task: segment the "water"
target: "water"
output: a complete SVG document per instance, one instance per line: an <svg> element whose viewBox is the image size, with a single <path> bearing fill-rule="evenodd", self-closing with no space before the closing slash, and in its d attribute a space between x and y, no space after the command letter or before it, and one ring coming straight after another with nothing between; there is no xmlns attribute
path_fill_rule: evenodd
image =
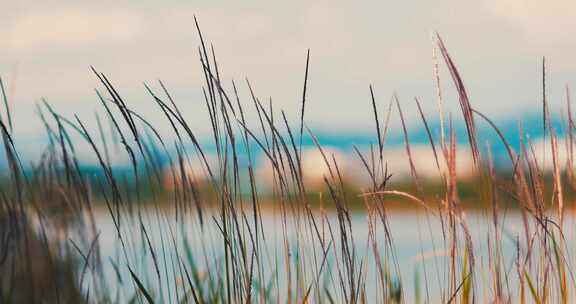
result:
<svg viewBox="0 0 576 304"><path fill-rule="evenodd" d="M120 299L130 298L134 291L127 268L128 263L151 290L162 289L163 302L174 302L183 294L177 295L174 291L187 287L185 278L179 270L178 260L189 266L184 239L189 243L196 266L206 276L224 272L223 260L224 252L223 240L216 222L217 214L205 215L205 227L201 228L195 215L190 215L183 221L176 221L173 212L144 209L141 214L142 221L160 264L159 269L162 283L158 284L156 269L145 237L139 227L137 217L124 217L121 229L127 251L122 250L111 215L103 209L95 212L96 225L100 233L99 241L104 264L104 272L111 295L118 295ZM429 213L403 210L389 213L387 217L393 248L387 255L395 257L395 264L391 259L388 264L395 281L401 282L405 301L411 303L418 297L424 300L429 298L435 303L449 285L449 259L441 221ZM308 283L317 275L310 270L322 263L322 252L316 240L316 233L304 222L299 223L294 217L287 218L285 231L279 211L268 210L262 212L262 225L265 235L265 241L261 241L262 266L265 273L264 282L270 282L280 292L276 295L283 301L286 297L285 239L287 240L292 264L303 257L308 267L304 272ZM487 211L467 211L466 220L471 235L476 265L474 283L477 288L477 299L491 298L488 252L488 236L493 237L493 225ZM367 213L356 212L351 214L352 234L356 251L356 264L365 274L367 296L379 294L379 275L372 245L369 241L370 227ZM329 223L335 236L323 270L323 282L332 290L336 299L344 299L344 295L339 287L337 262L341 258L337 216L333 211L324 215L318 213L314 215L321 235L328 245L331 241ZM502 251L505 271L511 274L511 285L516 283L515 261L518 243L523 248L523 226L519 212L511 211L501 215ZM378 218L375 222L375 237L380 256L385 256L387 238L383 226ZM569 253L574 249L574 229L564 229ZM567 214L564 227L574 227L575 216ZM119 266L123 282L119 282L113 266L114 262ZM241 229L244 236L248 240L248 229ZM295 274L297 269L292 265L291 271ZM253 217L247 216L250 225ZM415 286L420 286L418 295Z"/></svg>

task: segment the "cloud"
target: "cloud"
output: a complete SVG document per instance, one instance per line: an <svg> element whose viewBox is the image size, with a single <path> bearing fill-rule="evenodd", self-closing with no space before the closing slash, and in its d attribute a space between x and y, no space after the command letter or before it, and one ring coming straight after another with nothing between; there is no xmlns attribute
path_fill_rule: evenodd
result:
<svg viewBox="0 0 576 304"><path fill-rule="evenodd" d="M538 44L564 43L573 41L573 36L570 30L576 26L576 20L573 13L576 9L576 2L569 0L536 1L530 0L486 0L486 5L489 10L496 15L502 18L515 27L519 29L524 37L531 42Z"/></svg>
<svg viewBox="0 0 576 304"><path fill-rule="evenodd" d="M60 8L58 9L30 10L14 19L11 27L4 29L3 35L6 39L4 41L4 47L8 47L14 52L27 52L35 49L58 48L56 49L100 46L104 44L110 44L129 41L141 33L143 29L143 21L140 15L124 11L95 11L77 8L67 9Z"/></svg>

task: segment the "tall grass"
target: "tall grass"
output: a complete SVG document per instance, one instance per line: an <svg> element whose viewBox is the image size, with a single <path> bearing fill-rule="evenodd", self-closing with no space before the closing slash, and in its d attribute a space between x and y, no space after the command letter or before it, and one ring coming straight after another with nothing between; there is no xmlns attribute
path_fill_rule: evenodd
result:
<svg viewBox="0 0 576 304"><path fill-rule="evenodd" d="M535 153L533 143L522 134L520 150L515 151L493 121L473 107L460 75L441 38L437 36L434 57L439 52L452 78L458 97L477 176L478 203L489 206L490 230L481 241L473 239L466 213L461 201L456 172L456 134L452 114L445 114L437 62L435 68L441 134L433 134L419 101L415 100L442 184L433 197L424 194L424 185L413 159L405 118L399 99L395 97L382 118L374 87L369 87L375 126L377 148L366 151L353 147L370 181L360 195L350 191L336 157L325 150L305 121L306 95L311 55L306 56L299 122L291 122L284 113L258 98L248 79L249 100L243 100L234 81L229 86L222 81L214 48L206 42L196 22L200 43L198 50L204 80L203 93L217 158L213 163L164 83L144 84L151 101L172 131L172 137L162 136L157 127L132 108L105 74L92 69L101 87L95 91L103 110L96 114L97 128L93 129L77 116L65 118L46 102L38 106L38 114L44 124L49 143L40 160L26 170L16 148L9 104L1 82L5 110L0 119L8 175L0 196L0 302L52 302L225 303L310 302L327 303L406 302L447 303L504 302L568 303L574 300L572 260L564 235L565 191L573 188L573 123L568 95L567 139L568 167L560 163L558 131L551 126L546 90L545 66L543 62L543 127L549 139L554 167L551 187ZM422 208L423 221L434 244L434 252L414 252L422 259L412 287L408 278L402 277L388 203L399 198ZM385 144L395 106L400 119L415 192L408 193L391 187ZM303 137L311 137L327 169L318 205L312 202L302 165ZM477 119L489 123L505 146L512 169L505 178L497 174L491 154L479 148L476 132ZM115 252L106 257L100 248L102 233L94 220L99 201L103 204L114 231ZM523 231L510 240L503 229L507 211L501 202L512 201L519 207ZM254 166L256 154L263 154L272 167L272 190L264 195ZM98 174L83 171L74 138L89 146L98 161ZM351 202L359 198L363 201L368 231L356 231L352 219ZM123 152L130 160L130 171L119 170L110 156ZM274 202L275 225L264 224L268 199ZM514 259L505 258L504 242L515 243ZM255 121L245 119L248 107L258 115ZM488 246L488 256L477 256L478 246ZM432 231L432 221L440 222L440 229ZM106 136L105 125L109 124L112 136ZM167 178L173 188L165 191ZM199 160L200 170L192 164Z"/></svg>

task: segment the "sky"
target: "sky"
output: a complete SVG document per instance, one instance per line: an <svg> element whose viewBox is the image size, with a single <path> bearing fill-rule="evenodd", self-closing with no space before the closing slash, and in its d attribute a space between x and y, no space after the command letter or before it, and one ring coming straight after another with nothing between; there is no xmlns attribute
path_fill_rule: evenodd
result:
<svg viewBox="0 0 576 304"><path fill-rule="evenodd" d="M313 130L335 134L363 134L374 130L368 85L373 84L380 109L385 109L394 93L399 97L410 126L418 122L414 98L419 98L430 118L437 116L432 54L434 32L441 34L463 78L473 106L499 121L515 120L541 110L541 62L544 55L548 65L548 90L553 111L560 112L564 104L565 87L576 84L575 38L571 30L576 27L576 2L560 0L542 1L523 0L437 1L367 1L363 3L347 1L244 1L240 2L208 1L47 1L7 0L0 11L0 73L7 87L18 137L32 145L44 135L34 107L43 97L68 118L76 114L88 121L93 119L95 111L101 111L94 91L99 85L89 66L107 75L130 106L152 121L161 119L159 112L143 88L144 81L157 88L156 82L159 78L165 83L200 137L208 137L209 123L201 93L203 81L197 51L199 39L192 19L197 16L205 38L214 45L223 80L228 84L233 80L240 84L240 96L249 103L245 78L250 79L257 96L264 100L272 100L276 109L284 109L295 124L298 120L307 48L311 53L308 99L306 121ZM442 63L441 77L447 111L459 117L458 103L449 74Z"/></svg>

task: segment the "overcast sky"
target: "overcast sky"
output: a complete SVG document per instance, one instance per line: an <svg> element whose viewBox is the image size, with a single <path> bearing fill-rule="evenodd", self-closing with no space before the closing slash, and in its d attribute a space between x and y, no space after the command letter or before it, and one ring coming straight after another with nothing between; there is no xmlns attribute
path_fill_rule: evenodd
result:
<svg viewBox="0 0 576 304"><path fill-rule="evenodd" d="M194 27L193 16L197 16L206 38L214 44L225 83L233 79L241 83L248 76L262 100L271 96L276 107L286 109L291 119L297 122L307 48L311 49L309 102L307 121L313 128L335 132L360 132L373 129L368 84L374 84L377 98L383 110L393 93L397 93L409 117L414 118L413 97L421 99L430 116L436 108L432 58L432 32L437 31L441 34L463 77L474 107L499 119L515 119L521 114L540 110L541 82L541 57L546 56L549 63L549 86L553 104L558 109L563 101L564 86L576 84L575 1L488 0L474 1L375 1L371 2L303 1L233 1L101 1L19 1L4 1L0 13L0 74L8 84L18 135L33 139L43 134L34 114L34 105L43 97L68 116L77 113L88 120L99 107L93 89L99 85L89 69L90 64L107 74L130 105L152 119L159 119L158 111L145 93L142 83L163 79L200 134L208 128L208 120L200 93L202 81L196 49L199 40ZM450 92L452 84L445 69L442 74L449 111L458 111L455 95ZM240 93L247 99L247 91L244 85Z"/></svg>

